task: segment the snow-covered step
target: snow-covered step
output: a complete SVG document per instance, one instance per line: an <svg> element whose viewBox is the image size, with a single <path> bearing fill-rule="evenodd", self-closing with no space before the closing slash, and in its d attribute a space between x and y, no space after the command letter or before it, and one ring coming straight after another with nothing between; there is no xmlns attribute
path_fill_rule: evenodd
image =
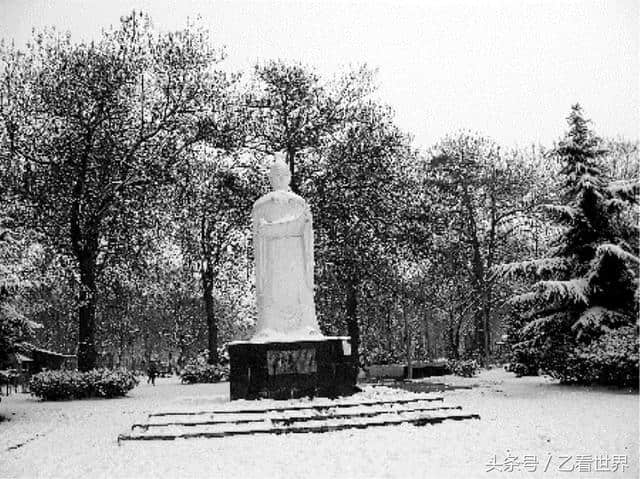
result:
<svg viewBox="0 0 640 479"><path fill-rule="evenodd" d="M158 424L151 428L138 428L132 433L119 436L118 441L129 440L166 440L184 438L224 437L236 435L257 434L263 433L274 434L335 431L344 429L394 425L406 423L421 425L438 423L447 420L479 419L479 415L462 412L458 407L452 407L448 409L442 408L432 410L428 412L419 410L398 410L390 409L383 411L361 411L343 416L301 416L301 418L273 418L266 416L255 418L253 422L193 423L188 425L180 424Z"/></svg>
<svg viewBox="0 0 640 479"><path fill-rule="evenodd" d="M156 428L168 426L182 426L186 427L204 425L231 424L258 423L268 419L274 424L289 424L297 422L311 421L321 419L347 418L358 417L372 417L383 414L394 413L394 414L449 410L460 410L461 406L452 406L424 404L417 403L409 405L400 405L392 404L372 406L356 406L348 408L328 408L320 410L293 410L277 413L267 413L263 416L252 414L226 414L216 418L214 414L195 416L174 416L169 420L164 417L150 417L149 422L133 424L132 429L143 429Z"/></svg>
<svg viewBox="0 0 640 479"><path fill-rule="evenodd" d="M276 412L325 409L330 408L345 408L363 406L372 406L386 404L408 404L423 401L443 401L443 396L436 394L422 394L404 398L400 398L357 401L311 401L307 403L299 404L294 404L274 405L262 407L251 406L247 407L240 407L237 402L233 402L227 407L209 410L187 411L173 411L153 413L148 417L169 416L186 416L220 414L259 414L269 412Z"/></svg>
<svg viewBox="0 0 640 479"><path fill-rule="evenodd" d="M445 410L426 413L422 412L410 414L395 413L391 412L373 417L353 417L346 419L339 418L327 419L317 419L285 425L274 424L268 417L258 423L243 423L210 425L204 424L187 427L175 425L163 426L151 432L146 430L120 435L117 441L142 440L168 440L192 438L218 438L239 435L262 434L317 433L336 431L348 429L362 429L371 427L390 426L404 424L412 424L419 426L430 424L436 424L448 420L479 419L479 415L459 411Z"/></svg>

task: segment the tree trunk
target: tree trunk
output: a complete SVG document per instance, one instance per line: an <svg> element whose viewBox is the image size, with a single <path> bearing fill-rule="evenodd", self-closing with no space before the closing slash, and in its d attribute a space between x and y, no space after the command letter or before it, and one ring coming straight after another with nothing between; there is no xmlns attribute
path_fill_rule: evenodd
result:
<svg viewBox="0 0 640 479"><path fill-rule="evenodd" d="M486 286L487 290L485 292L485 298L483 310L484 344L484 351L485 357L491 354L490 331L491 296L490 286Z"/></svg>
<svg viewBox="0 0 640 479"><path fill-rule="evenodd" d="M485 337L484 320L484 315L482 311L480 311L474 315L475 331L473 337L473 349L481 356L485 355L484 341Z"/></svg>
<svg viewBox="0 0 640 479"><path fill-rule="evenodd" d="M456 334L454 325L450 325L447 329L447 357L451 359L458 359L458 347L456 339Z"/></svg>
<svg viewBox="0 0 640 479"><path fill-rule="evenodd" d="M387 352L391 352L393 348L393 338L392 319L391 317L392 313L392 309L393 301L388 302L388 307L386 311L386 324L387 346Z"/></svg>
<svg viewBox="0 0 640 479"><path fill-rule="evenodd" d="M447 344L448 352L447 356L451 359L459 359L460 339L460 332L462 320L458 321L459 322L454 321L454 313L449 311L449 323L447 329Z"/></svg>
<svg viewBox="0 0 640 479"><path fill-rule="evenodd" d="M490 324L491 304L491 286L484 281L481 286L481 301L480 310L475 314L474 321L475 323L474 346L477 352L483 357L487 357L491 353L490 342L490 333L489 328Z"/></svg>
<svg viewBox="0 0 640 479"><path fill-rule="evenodd" d="M286 151L286 158L290 169L291 179L290 186L292 191L297 194L299 193L299 184L296 172L295 165L295 152L294 148L288 147Z"/></svg>
<svg viewBox="0 0 640 479"><path fill-rule="evenodd" d="M217 319L215 315L213 292L213 271L209 264L207 263L202 272L203 295L206 319L208 330L208 364L217 364L219 360L218 355L218 330Z"/></svg>
<svg viewBox="0 0 640 479"><path fill-rule="evenodd" d="M403 318L404 326L405 344L405 348L407 367L407 375L406 379L412 379L413 374L412 355L412 341L410 329L406 309L406 305L402 305Z"/></svg>
<svg viewBox="0 0 640 479"><path fill-rule="evenodd" d="M359 349L360 343L360 332L357 317L357 282L352 279L348 279L346 286L346 317L348 333L351 339L351 350L352 354L355 359L356 365L354 373L357 378L358 368L360 365Z"/></svg>
<svg viewBox="0 0 640 479"><path fill-rule="evenodd" d="M95 345L95 322L96 300L95 265L91 254L82 251L78 258L80 266L80 286L78 316L79 325L78 336L78 349L77 353L78 369L82 371L87 371L95 368L96 364L97 356Z"/></svg>
<svg viewBox="0 0 640 479"><path fill-rule="evenodd" d="M431 346L430 336L429 329L429 324L432 319L432 312L430 308L428 308L425 313L425 317L422 321L422 326L423 330L422 332L423 350L426 356L430 359L434 356Z"/></svg>
<svg viewBox="0 0 640 479"><path fill-rule="evenodd" d="M468 234L472 247L472 269L476 294L480 295L482 303L480 311L474 315L474 320L475 332L473 337L474 347L479 354L484 357L488 352L486 345L487 337L484 313L485 287L485 271L480 240L478 236L475 214L475 209L468 190L466 186L463 192L464 203L467 209L468 219Z"/></svg>

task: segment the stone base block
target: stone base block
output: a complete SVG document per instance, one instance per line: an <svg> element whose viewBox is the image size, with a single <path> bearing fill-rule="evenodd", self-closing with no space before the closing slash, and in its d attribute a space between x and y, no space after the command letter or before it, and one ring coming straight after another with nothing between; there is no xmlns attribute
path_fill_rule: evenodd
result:
<svg viewBox="0 0 640 479"><path fill-rule="evenodd" d="M335 397L353 394L356 390L357 371L355 358L351 356L350 337L324 337L309 340L261 342L243 341L229 343L228 349L230 360L230 392L231 400L268 398L277 399L287 399L307 396L312 397Z"/></svg>

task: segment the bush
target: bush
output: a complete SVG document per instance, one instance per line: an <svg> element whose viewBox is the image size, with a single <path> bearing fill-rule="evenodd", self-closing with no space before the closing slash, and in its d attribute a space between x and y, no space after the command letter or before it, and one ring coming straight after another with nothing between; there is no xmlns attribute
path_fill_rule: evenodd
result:
<svg viewBox="0 0 640 479"><path fill-rule="evenodd" d="M69 371L47 371L36 374L30 380L30 388L31 394L44 400L63 400L89 398L91 397L110 398L123 396L138 384L138 380L132 372L121 370L95 369L87 372Z"/></svg>
<svg viewBox="0 0 640 479"><path fill-rule="evenodd" d="M403 351L399 350L392 350L390 351L383 347L379 346L373 346L369 347L365 345L361 349L360 353L361 359L361 363L367 366L373 364L380 365L399 364L404 362L406 358Z"/></svg>
<svg viewBox="0 0 640 479"><path fill-rule="evenodd" d="M523 342L513 345L509 356L511 361L506 367L507 371L515 373L517 377L528 376L535 376L539 375L539 371L547 356L541 352L543 348L530 346L529 342Z"/></svg>
<svg viewBox="0 0 640 479"><path fill-rule="evenodd" d="M526 363L520 362L513 362L505 365L505 370L509 372L513 372L517 377L528 376L538 376L538 369L534 365Z"/></svg>
<svg viewBox="0 0 640 479"><path fill-rule="evenodd" d="M545 335L545 341L523 341L513 346L512 361L508 369L520 376L537 374L538 370L560 380L564 383L613 385L638 388L639 375L638 371L639 363L638 334L637 326L623 326L606 332L587 343L576 343L568 337L558 339L550 334Z"/></svg>
<svg viewBox="0 0 640 479"><path fill-rule="evenodd" d="M553 371L557 371L566 366L569 357L575 347L575 335L568 327L565 320L561 318L557 320L544 322L532 328L524 327L510 335L511 343L511 350L509 356L510 363L507 369L519 376L535 376L541 373L553 375Z"/></svg>
<svg viewBox="0 0 640 479"><path fill-rule="evenodd" d="M476 375L480 367L478 362L474 359L463 359L461 360L449 360L447 364L452 373L459 376L466 377L472 377Z"/></svg>
<svg viewBox="0 0 640 479"><path fill-rule="evenodd" d="M36 374L31 378L29 386L31 394L44 400L64 400L85 397L87 388L82 374L77 372L65 371L46 371Z"/></svg>
<svg viewBox="0 0 640 479"><path fill-rule="evenodd" d="M182 370L180 375L182 383L190 384L199 383L215 383L228 380L229 374L229 366L220 364L216 365L212 365L201 359L196 359L187 364Z"/></svg>
<svg viewBox="0 0 640 479"><path fill-rule="evenodd" d="M566 383L613 385L638 388L639 376L639 356L638 335L636 327L622 327L606 333L588 344L576 347L568 357L563 367L551 372L551 374Z"/></svg>

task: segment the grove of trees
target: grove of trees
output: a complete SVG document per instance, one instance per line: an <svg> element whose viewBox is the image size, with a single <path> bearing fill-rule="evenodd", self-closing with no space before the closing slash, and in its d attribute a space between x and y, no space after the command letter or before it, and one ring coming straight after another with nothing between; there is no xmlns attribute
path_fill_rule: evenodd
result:
<svg viewBox="0 0 640 479"><path fill-rule="evenodd" d="M30 343L77 355L79 369L86 371L98 366L137 368L153 358L182 363L204 351L210 364L218 364L223 343L249 335L254 321L252 249L249 220L252 203L267 190L265 157L284 150L293 177L292 188L311 203L316 239L316 304L323 332L348 335L361 364L473 357L486 361L506 352L495 345L509 342L507 357L521 374L549 371L565 380L631 384L638 361L638 144L620 139L598 139L579 106L571 108L567 133L557 145L508 150L485 136L466 131L453 132L422 152L395 123L393 111L375 98L375 72L363 66L325 79L310 66L277 60L258 64L250 74L228 73L222 48L213 47L207 31L192 23L179 32L158 33L145 15L134 12L94 41L79 43L53 30L37 33L25 50L2 43L0 53L0 364L19 344Z"/></svg>

